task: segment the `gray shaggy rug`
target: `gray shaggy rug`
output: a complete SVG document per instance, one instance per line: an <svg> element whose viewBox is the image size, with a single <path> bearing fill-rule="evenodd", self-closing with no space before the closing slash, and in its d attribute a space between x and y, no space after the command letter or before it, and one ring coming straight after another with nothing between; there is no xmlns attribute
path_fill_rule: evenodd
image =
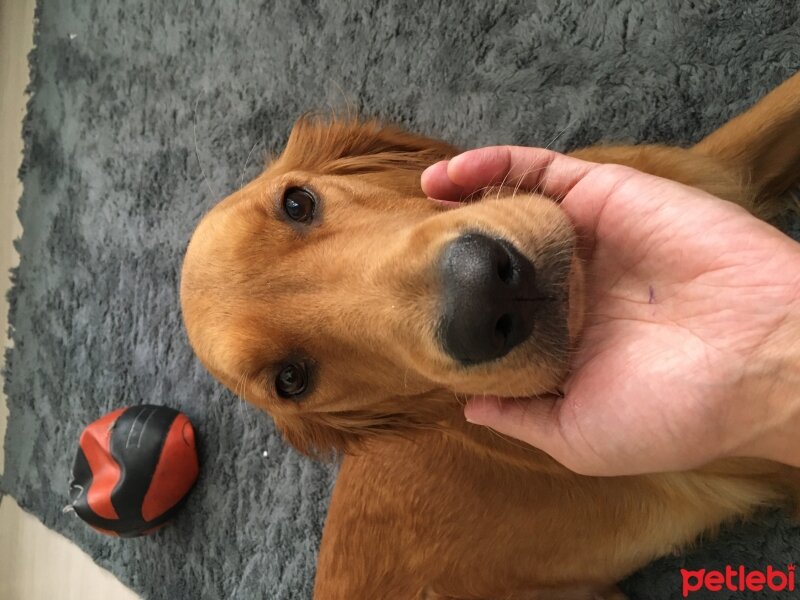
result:
<svg viewBox="0 0 800 600"><path fill-rule="evenodd" d="M181 325L177 292L180 261L191 232L203 212L261 169L267 153L281 149L294 119L305 110L347 106L468 147L493 143L537 144L567 149L604 140L690 143L747 107L800 67L800 6L795 0L685 0L574 0L530 2L351 2L300 0L258 1L40 0L28 117L25 122L24 192L19 213L24 228L11 302L13 349L8 354L9 420L2 490L49 526L70 538L146 599L305 599L311 594L316 549L336 468L305 460L280 441L268 417L244 405L213 381L192 355ZM122 540L101 536L61 509L68 502L67 485L80 429L108 410L137 403L164 403L189 413L202 439L201 480L175 523L151 538ZM680 568L716 568L728 564L762 568L800 560L800 530L773 513L755 523L732 527L688 553L659 561L624 583L632 598L664 600L680 598ZM690 598L788 598L792 595L720 592Z"/></svg>

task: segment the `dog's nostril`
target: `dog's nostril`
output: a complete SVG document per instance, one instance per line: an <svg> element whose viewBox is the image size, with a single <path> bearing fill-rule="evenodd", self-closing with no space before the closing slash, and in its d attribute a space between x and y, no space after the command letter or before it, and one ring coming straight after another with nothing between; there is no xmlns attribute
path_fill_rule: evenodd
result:
<svg viewBox="0 0 800 600"><path fill-rule="evenodd" d="M511 283L514 276L514 268L510 256L504 252L497 262L497 273L501 281L505 283Z"/></svg>
<svg viewBox="0 0 800 600"><path fill-rule="evenodd" d="M513 322L511 315L506 313L504 314L496 321L494 330L496 340L505 346L511 333Z"/></svg>

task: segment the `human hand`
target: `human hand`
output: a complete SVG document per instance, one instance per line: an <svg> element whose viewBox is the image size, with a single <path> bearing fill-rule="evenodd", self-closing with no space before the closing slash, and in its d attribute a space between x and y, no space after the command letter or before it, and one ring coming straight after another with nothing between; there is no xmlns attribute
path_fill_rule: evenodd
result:
<svg viewBox="0 0 800 600"><path fill-rule="evenodd" d="M470 151L430 167L422 177L423 190L432 198L457 201L474 191L501 182L559 199L586 248L587 308L585 324L562 398L508 399L475 397L465 407L466 419L535 445L576 472L598 476L689 469L725 456L759 456L800 466L800 307L800 245L736 205L699 190L621 166L590 163L545 150L517 147L493 147Z"/></svg>

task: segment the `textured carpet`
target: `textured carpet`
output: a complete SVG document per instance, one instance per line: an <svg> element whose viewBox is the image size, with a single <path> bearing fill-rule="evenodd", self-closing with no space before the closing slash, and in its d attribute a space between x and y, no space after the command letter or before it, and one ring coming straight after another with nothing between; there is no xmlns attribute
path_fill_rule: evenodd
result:
<svg viewBox="0 0 800 600"><path fill-rule="evenodd" d="M10 297L14 347L8 356L9 421L2 489L49 526L74 540L102 565L147 599L300 599L309 597L320 530L335 469L300 458L276 436L269 418L238 402L211 379L193 357L180 323L176 282L185 245L202 212L261 169L266 152L279 150L294 119L305 110L348 105L465 146L508 142L570 148L604 139L690 143L743 109L800 67L800 9L796 1L668 1L460 2L348 3L333 1L144 2L136 0L41 0L32 68L32 97L24 130L21 262ZM80 428L111 408L143 402L166 403L188 413L202 436L202 478L176 524L151 538L120 541L95 534L73 516L63 514L71 465ZM680 597L679 567L783 564L800 559L800 531L775 515L764 515L760 522L727 529L720 538L682 556L661 560L625 583L632 598L663 600ZM693 598L762 598L766 595L721 593Z"/></svg>

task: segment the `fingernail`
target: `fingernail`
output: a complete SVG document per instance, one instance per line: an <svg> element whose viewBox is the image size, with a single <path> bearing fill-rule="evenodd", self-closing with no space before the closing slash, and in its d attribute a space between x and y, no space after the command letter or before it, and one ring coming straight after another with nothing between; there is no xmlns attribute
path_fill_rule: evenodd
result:
<svg viewBox="0 0 800 600"><path fill-rule="evenodd" d="M421 176L423 177L427 176L428 172L429 172L439 163L435 163L431 165L424 169Z"/></svg>
<svg viewBox="0 0 800 600"><path fill-rule="evenodd" d="M475 420L474 415L477 409L480 413L480 409L475 406L480 403L482 399L478 398L474 398L465 405L464 410L464 415L467 422L478 425L482 424L479 419Z"/></svg>
<svg viewBox="0 0 800 600"><path fill-rule="evenodd" d="M462 153L448 160L446 165L448 176L449 176L451 168L451 167L456 166L458 165L461 160L463 153Z"/></svg>

